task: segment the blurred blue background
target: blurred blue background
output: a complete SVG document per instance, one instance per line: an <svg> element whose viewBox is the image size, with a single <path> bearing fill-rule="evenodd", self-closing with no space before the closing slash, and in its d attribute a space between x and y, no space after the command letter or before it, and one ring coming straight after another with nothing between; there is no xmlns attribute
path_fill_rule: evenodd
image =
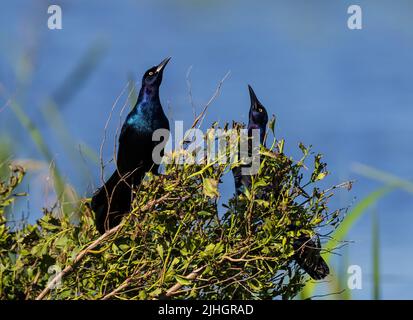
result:
<svg viewBox="0 0 413 320"><path fill-rule="evenodd" d="M193 121L185 74L191 65L192 92L198 113L212 95L218 83L229 70L230 76L223 85L222 92L212 105L204 122L204 128L214 121L247 121L249 102L247 83L251 84L269 113L277 116L276 137L286 138L286 153L298 156L298 142L314 146L314 151L323 153L332 173L325 182L330 186L349 179L357 179L351 192L341 191L331 206L337 208L352 205L379 187L381 183L358 174L354 169L357 164L365 164L405 179L412 178L413 96L413 2L383 0L343 1L314 0L254 1L149 0L99 1L3 1L0 14L0 138L12 145L13 158L45 160L10 106L9 99L17 99L26 113L40 130L56 164L79 194L88 196L99 183L99 167L82 154L80 145L86 145L99 154L105 123L114 102L131 77L139 84L145 70L171 55L173 59L166 69L161 90L163 106L171 121L184 119L187 129ZM413 195L399 190L382 199L376 207L380 221L380 247L381 297L387 299L413 299L413 249L412 217ZM363 270L363 289L350 292L353 298L370 299L372 295L371 215L364 215L356 224L347 239L353 241L344 251L347 257L336 257L333 265L360 265ZM31 193L29 203L18 210L30 212L30 219L38 218L47 197L47 175L33 173L27 188ZM72 139L72 156L68 156L51 126L45 121L44 106L50 97L58 98L61 124L55 120L58 127L64 125ZM111 157L114 136L122 106L127 101L125 94L117 105L108 132L108 142L104 150L105 160ZM50 4L61 5L63 13L63 30L47 29L47 9ZM347 29L347 8L352 4L361 5L363 12L363 30ZM84 62L91 69L81 82L70 81L70 75L88 56L92 60ZM224 200L233 193L233 183L230 175L224 182L221 191ZM74 86L73 94L58 91L68 81ZM82 175L74 164L74 156L83 163ZM319 293L329 293L328 287L323 287Z"/></svg>

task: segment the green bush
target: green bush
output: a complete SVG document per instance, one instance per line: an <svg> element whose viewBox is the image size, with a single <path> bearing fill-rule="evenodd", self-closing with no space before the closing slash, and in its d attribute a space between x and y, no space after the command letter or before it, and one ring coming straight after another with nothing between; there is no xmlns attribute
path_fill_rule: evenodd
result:
<svg viewBox="0 0 413 320"><path fill-rule="evenodd" d="M274 142L270 150L261 149L262 160L259 174L253 178L252 189L238 198L232 197L225 206L225 213L218 215L219 185L224 174L232 174L230 164L187 165L165 164L163 175L147 177L135 193L132 211L119 226L100 236L94 228L93 215L89 208L89 199L83 199L73 215L81 217L74 223L71 216L58 216L47 209L37 222L17 229L6 221L6 211L17 195L13 191L22 180L24 173L22 168L11 168L9 181L0 183L0 299L156 299L164 297L207 299L255 299L294 298L308 280L293 260L293 241L303 234L314 236L319 227L333 229L341 220L341 210L329 211L328 204L334 187L324 191L316 186L328 173L320 155L315 155L310 171L305 163L309 162L310 150L301 145L302 159L294 161L283 154L284 141ZM264 198L260 196L263 191L270 195ZM298 226L291 230L290 224Z"/></svg>

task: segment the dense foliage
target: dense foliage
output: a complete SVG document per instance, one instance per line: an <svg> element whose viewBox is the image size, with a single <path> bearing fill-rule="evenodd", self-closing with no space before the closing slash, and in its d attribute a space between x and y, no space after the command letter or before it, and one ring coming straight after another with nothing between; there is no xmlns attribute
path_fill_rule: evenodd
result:
<svg viewBox="0 0 413 320"><path fill-rule="evenodd" d="M299 269L292 258L294 253L292 244L302 233L314 236L321 226L326 233L340 223L341 210L330 211L327 204L335 187L322 191L316 185L328 174L320 155L312 155L308 149L300 145L303 157L296 161L283 154L283 141L275 141L270 149L261 149L261 164L259 174L253 178L253 188L238 198L231 198L218 213L219 187L223 174L231 174L231 165L217 162L205 165L165 165L163 175L147 177L135 193L132 212L119 226L100 236L94 228L93 217L86 198L78 205L78 221L73 221L71 214L60 216L45 209L43 216L35 223L16 228L6 221L6 214L17 195L14 190L23 179L24 171L21 167L11 167L9 180L0 183L0 299L7 299L136 299L155 299L164 297L217 299L226 298L255 299L294 298L308 280ZM309 170L306 164L315 156ZM270 196L261 197L264 191Z"/></svg>

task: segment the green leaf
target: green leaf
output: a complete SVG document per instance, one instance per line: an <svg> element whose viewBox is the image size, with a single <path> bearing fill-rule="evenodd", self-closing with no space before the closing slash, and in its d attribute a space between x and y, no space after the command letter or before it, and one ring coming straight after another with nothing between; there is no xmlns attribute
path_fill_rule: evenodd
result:
<svg viewBox="0 0 413 320"><path fill-rule="evenodd" d="M138 296L140 300L145 300L147 299L147 295L146 291L143 290L139 291L139 292Z"/></svg>
<svg viewBox="0 0 413 320"><path fill-rule="evenodd" d="M149 296L153 297L157 297L158 296L162 293L162 289L160 288L158 288L149 293Z"/></svg>
<svg viewBox="0 0 413 320"><path fill-rule="evenodd" d="M328 172L322 172L320 173L316 176L315 181L323 180L328 174Z"/></svg>
<svg viewBox="0 0 413 320"><path fill-rule="evenodd" d="M159 244L158 244L156 248L157 251L161 259L163 260L164 253L163 246Z"/></svg>
<svg viewBox="0 0 413 320"><path fill-rule="evenodd" d="M276 119L274 115L270 120L268 124L269 129L270 129L273 134L275 133L275 125Z"/></svg>
<svg viewBox="0 0 413 320"><path fill-rule="evenodd" d="M68 242L68 238L64 236L65 237L62 237L56 240L54 244L56 245L54 246L61 248L65 248L67 246Z"/></svg>
<svg viewBox="0 0 413 320"><path fill-rule="evenodd" d="M175 278L178 283L184 286L190 285L191 284L191 280L189 280L181 276L177 275L175 275Z"/></svg>
<svg viewBox="0 0 413 320"><path fill-rule="evenodd" d="M205 247L204 253L205 252L212 252L214 250L215 246L216 245L212 243L208 245Z"/></svg>
<svg viewBox="0 0 413 320"><path fill-rule="evenodd" d="M219 197L218 186L218 180L210 178L206 178L204 179L203 180L203 192L207 197L214 198Z"/></svg>
<svg viewBox="0 0 413 320"><path fill-rule="evenodd" d="M253 185L254 189L259 189L257 188L268 186L268 184L264 179L260 179L262 180L259 180L255 182L254 183Z"/></svg>
<svg viewBox="0 0 413 320"><path fill-rule="evenodd" d="M127 244L120 244L119 247L123 252L127 252L130 248L131 247Z"/></svg>
<svg viewBox="0 0 413 320"><path fill-rule="evenodd" d="M265 200L257 199L254 201L259 205L264 207L267 208L269 207L269 202Z"/></svg>
<svg viewBox="0 0 413 320"><path fill-rule="evenodd" d="M198 216L205 217L209 217L213 216L213 214L207 211L204 211L202 210L198 212Z"/></svg>

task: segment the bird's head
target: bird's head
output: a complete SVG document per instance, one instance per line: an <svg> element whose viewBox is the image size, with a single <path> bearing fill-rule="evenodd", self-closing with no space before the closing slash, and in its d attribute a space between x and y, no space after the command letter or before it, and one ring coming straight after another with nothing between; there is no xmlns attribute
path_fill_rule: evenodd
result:
<svg viewBox="0 0 413 320"><path fill-rule="evenodd" d="M159 87L162 81L163 73L163 71L165 67L171 58L172 57L167 57L169 58L164 59L161 63L156 66L153 67L146 71L143 77L142 82L143 85L149 87Z"/></svg>
<svg viewBox="0 0 413 320"><path fill-rule="evenodd" d="M251 127L257 127L261 129L265 130L266 127L268 122L268 114L265 108L260 102L256 96L255 93L250 85L248 85L251 103L249 114L249 122Z"/></svg>

